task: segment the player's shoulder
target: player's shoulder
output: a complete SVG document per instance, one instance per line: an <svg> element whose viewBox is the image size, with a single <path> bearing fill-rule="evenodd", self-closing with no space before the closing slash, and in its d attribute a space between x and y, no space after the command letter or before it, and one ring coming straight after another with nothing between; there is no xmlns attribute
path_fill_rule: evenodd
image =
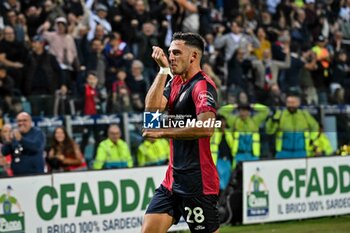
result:
<svg viewBox="0 0 350 233"><path fill-rule="evenodd" d="M205 83L206 85L210 84L209 85L216 89L216 86L214 82L210 76L203 71L200 71L199 75L199 79L198 82Z"/></svg>
<svg viewBox="0 0 350 233"><path fill-rule="evenodd" d="M202 89L215 91L216 90L216 86L212 79L205 73L202 71L197 75L196 82L194 84L194 88L195 90Z"/></svg>

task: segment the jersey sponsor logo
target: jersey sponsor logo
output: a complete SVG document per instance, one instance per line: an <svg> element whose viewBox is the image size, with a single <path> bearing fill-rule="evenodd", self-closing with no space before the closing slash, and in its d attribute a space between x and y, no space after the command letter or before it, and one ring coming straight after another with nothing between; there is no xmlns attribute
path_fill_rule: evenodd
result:
<svg viewBox="0 0 350 233"><path fill-rule="evenodd" d="M201 101L206 99L208 101L212 103L215 103L215 100L213 96L210 92L206 91L201 91L198 95L198 100Z"/></svg>
<svg viewBox="0 0 350 233"><path fill-rule="evenodd" d="M180 95L179 100L180 103L183 99L186 93L186 91L185 91Z"/></svg>
<svg viewBox="0 0 350 233"><path fill-rule="evenodd" d="M152 128L150 129L160 128L161 124L161 118L160 118L162 114L158 112L160 111L158 110L155 112L144 112L144 125L143 123L144 128Z"/></svg>

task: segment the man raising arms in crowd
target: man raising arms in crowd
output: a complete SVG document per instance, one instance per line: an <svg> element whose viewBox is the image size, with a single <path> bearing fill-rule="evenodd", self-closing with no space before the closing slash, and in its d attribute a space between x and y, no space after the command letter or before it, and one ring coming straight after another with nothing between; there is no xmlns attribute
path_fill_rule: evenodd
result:
<svg viewBox="0 0 350 233"><path fill-rule="evenodd" d="M170 159L168 169L164 180L156 192L146 212L142 229L142 233L164 233L183 216L192 232L219 232L219 215L217 206L219 187L219 181L216 168L211 157L210 146L210 137L214 131L214 127L185 127L183 128L152 129L145 129L142 136L153 138L170 138ZM151 87L146 97L146 111L154 112L168 110L169 115L181 115L199 121L215 120L217 95L214 82L201 70L200 63L204 48L204 41L199 35L192 33L174 33L169 50L169 62L163 50L154 45L152 56L159 66L160 70ZM171 73L175 75L165 87L166 79Z"/></svg>

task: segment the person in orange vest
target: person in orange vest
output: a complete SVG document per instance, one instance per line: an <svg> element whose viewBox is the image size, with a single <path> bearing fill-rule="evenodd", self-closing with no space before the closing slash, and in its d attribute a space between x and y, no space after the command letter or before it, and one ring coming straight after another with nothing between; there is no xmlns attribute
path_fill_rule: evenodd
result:
<svg viewBox="0 0 350 233"><path fill-rule="evenodd" d="M312 74L313 81L318 93L319 104L326 104L328 103L327 96L327 90L330 83L330 76L329 72L330 66L330 54L326 46L327 44L327 40L323 35L319 35L317 39L316 46L312 47L312 51L316 54L317 64L317 68Z"/></svg>

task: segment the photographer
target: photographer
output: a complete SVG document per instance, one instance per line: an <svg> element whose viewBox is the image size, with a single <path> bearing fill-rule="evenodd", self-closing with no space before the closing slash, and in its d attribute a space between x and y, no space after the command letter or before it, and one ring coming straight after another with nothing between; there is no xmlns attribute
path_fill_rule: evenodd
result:
<svg viewBox="0 0 350 233"><path fill-rule="evenodd" d="M2 154L12 154L12 160L11 167L13 171L14 175L24 175L36 173L44 173L44 160L43 156L45 144L45 138L43 132L38 128L32 126L32 119L29 114L25 112L21 112L16 117L18 129L13 129L11 133L6 135L3 139L4 140L4 144L2 148Z"/></svg>

